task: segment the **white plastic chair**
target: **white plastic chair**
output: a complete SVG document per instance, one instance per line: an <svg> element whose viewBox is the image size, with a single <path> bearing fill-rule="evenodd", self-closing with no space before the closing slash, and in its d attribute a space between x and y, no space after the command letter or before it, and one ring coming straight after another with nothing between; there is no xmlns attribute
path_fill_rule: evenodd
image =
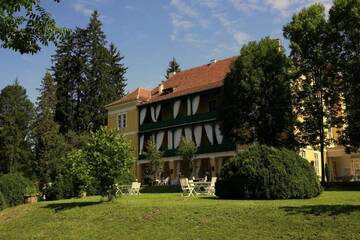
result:
<svg viewBox="0 0 360 240"><path fill-rule="evenodd" d="M180 178L180 183L182 191L182 196L194 196L193 192L194 190L194 185L189 183L190 181L186 178Z"/></svg>
<svg viewBox="0 0 360 240"><path fill-rule="evenodd" d="M213 195L215 195L215 185L217 178L218 177L213 177L212 176L211 181L208 191L208 194Z"/></svg>
<svg viewBox="0 0 360 240"><path fill-rule="evenodd" d="M130 195L138 195L141 193L139 192L140 190L141 183L139 182L132 182L131 188L129 192Z"/></svg>

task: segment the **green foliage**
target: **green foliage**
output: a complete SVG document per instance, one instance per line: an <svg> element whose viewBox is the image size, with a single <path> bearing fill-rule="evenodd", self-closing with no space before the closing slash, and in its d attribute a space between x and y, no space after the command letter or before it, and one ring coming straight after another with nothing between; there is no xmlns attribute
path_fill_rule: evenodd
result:
<svg viewBox="0 0 360 240"><path fill-rule="evenodd" d="M100 192L102 195L111 194L113 193L116 180L121 178L121 176L129 174L132 169L134 162L134 152L132 146L124 136L119 133L117 129L113 129L102 127L95 132L91 133L89 141L85 149L86 158L90 167L92 172L92 176L99 182Z"/></svg>
<svg viewBox="0 0 360 240"><path fill-rule="evenodd" d="M86 29L77 28L59 44L53 59L54 64L52 68L57 88L56 90L57 102L55 119L60 125L60 133L66 133L70 131L81 132L91 130L96 130L101 126L107 124L107 113L104 106L109 103L124 95L125 91L126 81L125 77L126 69L121 62L123 58L117 48L112 44L107 48L106 36L102 30L102 25L99 14L95 11L90 18L90 22Z"/></svg>
<svg viewBox="0 0 360 240"><path fill-rule="evenodd" d="M290 84L288 73L290 68L289 61L286 56L284 49L277 40L267 37L258 42L250 42L241 49L240 55L233 64L230 71L225 78L220 101L220 105L218 117L220 122L220 126L223 133L226 137L238 143L243 144L259 143L274 146L284 146L292 148L296 145L293 134L294 130L294 117L292 111L292 106Z"/></svg>
<svg viewBox="0 0 360 240"><path fill-rule="evenodd" d="M340 100L341 98L341 75L334 62L334 49L332 43L331 26L325 16L324 6L320 4L315 4L294 15L290 23L284 27L284 37L290 40L291 55L290 55L296 70L299 74L294 78L293 83L296 114L302 119L298 125L298 136L301 142L305 145L310 145L320 149L321 154L322 176L322 180L325 181L324 158L324 149L332 140L326 138L325 130L340 123L336 116L341 112Z"/></svg>
<svg viewBox="0 0 360 240"><path fill-rule="evenodd" d="M6 200L3 194L2 193L1 191L0 193L0 211L6 208L7 206Z"/></svg>
<svg viewBox="0 0 360 240"><path fill-rule="evenodd" d="M360 147L360 76L360 49L360 1L356 0L335 0L333 5L329 13L329 21L333 29L332 37L333 45L335 52L333 59L335 59L336 63L339 67L342 74L343 84L343 89L345 104L345 130L341 140L342 144L346 146L348 151L357 151Z"/></svg>
<svg viewBox="0 0 360 240"><path fill-rule="evenodd" d="M196 144L191 140L185 139L187 138L182 138L178 147L176 151L177 151L177 155L179 155L182 159L184 163L185 167L185 171L183 174L188 175L186 176L191 177L192 173L193 160L196 156L197 148ZM186 168L187 166L188 168L187 170Z"/></svg>
<svg viewBox="0 0 360 240"><path fill-rule="evenodd" d="M59 133L59 125L54 120L56 101L56 93L55 95L56 88L52 77L48 71L41 82L40 95L37 100L36 114L33 131L32 131L35 148L35 156L36 160L34 169L40 180L40 188L48 183L56 170L54 165L66 151L66 145L63 137Z"/></svg>
<svg viewBox="0 0 360 240"><path fill-rule="evenodd" d="M229 162L224 165L221 171L220 177L216 183L216 195L225 199L282 199L305 198L311 198L319 195L321 191L321 186L314 170L308 161L300 157L297 153L284 148L278 149L262 145L256 145L240 153Z"/></svg>
<svg viewBox="0 0 360 240"><path fill-rule="evenodd" d="M146 159L150 161L150 167L151 171L150 174L152 179L152 183L155 179L160 179L161 175L162 171L163 173L164 162L163 157L162 159L163 153L157 149L155 142L151 139L147 142L145 155Z"/></svg>
<svg viewBox="0 0 360 240"><path fill-rule="evenodd" d="M30 125L33 115L33 105L26 95L26 91L17 81L12 85L10 85L1 90L0 97L0 172L7 173L12 173L21 170L27 173L31 166L32 154L29 141L30 131Z"/></svg>
<svg viewBox="0 0 360 240"><path fill-rule="evenodd" d="M15 206L23 203L24 199L24 196L27 195L32 194L37 192L34 187L34 185L31 181L19 174L7 174L0 176L0 191L3 195L5 198L6 202L8 206Z"/></svg>
<svg viewBox="0 0 360 240"><path fill-rule="evenodd" d="M25 53L36 53L41 49L40 45L48 45L49 42L54 42L65 34L65 30L57 28L55 21L51 16L40 4L40 0L6 0L0 2L0 37L1 47L8 48L18 51L22 54ZM54 0L55 2L59 2L59 0Z"/></svg>
<svg viewBox="0 0 360 240"><path fill-rule="evenodd" d="M176 72L180 72L181 70L180 66L177 62L174 56L173 58L169 63L168 69L166 71L165 79L168 79L172 73Z"/></svg>

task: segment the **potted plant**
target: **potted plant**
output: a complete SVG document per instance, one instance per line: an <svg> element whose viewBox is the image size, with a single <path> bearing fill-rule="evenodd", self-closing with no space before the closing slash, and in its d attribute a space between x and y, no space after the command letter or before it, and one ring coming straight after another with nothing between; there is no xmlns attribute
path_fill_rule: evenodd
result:
<svg viewBox="0 0 360 240"><path fill-rule="evenodd" d="M38 195L39 195L37 187L35 185L31 185L26 187L26 194L24 196L24 204L29 204L36 203L38 200Z"/></svg>

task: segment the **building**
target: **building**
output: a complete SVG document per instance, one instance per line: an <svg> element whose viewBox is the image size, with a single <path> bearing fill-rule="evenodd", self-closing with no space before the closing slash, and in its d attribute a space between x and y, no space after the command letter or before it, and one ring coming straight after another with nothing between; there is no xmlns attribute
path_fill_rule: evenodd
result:
<svg viewBox="0 0 360 240"><path fill-rule="evenodd" d="M152 138L155 142L157 149L163 151L165 164L163 177L170 177L172 183L176 183L186 167L175 151L183 137L192 140L198 147L197 156L193 166L193 173L196 177L217 176L223 163L236 154L236 145L222 136L217 119L217 113L216 104L225 76L229 71L232 63L236 57L232 57L200 66L174 73L167 80L150 90L139 88L122 98L107 105L108 115L108 127L116 128L128 138L135 148L136 158L135 174L139 180L143 182L149 162L144 156L147 141ZM348 174L348 165L354 161L345 159L352 158L334 147L324 156L329 156L330 180L336 180L339 171L345 171L344 174ZM300 150L300 154L313 165L317 174L321 179L321 166L320 153L309 146ZM360 174L351 168L349 174ZM337 156L336 150L341 157ZM341 168L346 170L337 170Z"/></svg>

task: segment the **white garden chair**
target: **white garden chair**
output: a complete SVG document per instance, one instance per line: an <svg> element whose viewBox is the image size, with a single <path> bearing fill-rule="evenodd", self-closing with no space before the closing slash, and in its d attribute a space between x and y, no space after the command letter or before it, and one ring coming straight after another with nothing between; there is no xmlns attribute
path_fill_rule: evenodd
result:
<svg viewBox="0 0 360 240"><path fill-rule="evenodd" d="M141 193L139 192L140 190L141 183L139 182L132 182L131 188L129 192L130 195L138 195Z"/></svg>
<svg viewBox="0 0 360 240"><path fill-rule="evenodd" d="M182 196L194 196L193 192L194 190L194 184L190 184L188 179L186 178L180 178L180 183L182 191Z"/></svg>
<svg viewBox="0 0 360 240"><path fill-rule="evenodd" d="M212 176L211 181L208 191L208 194L213 195L215 195L215 185L217 178L218 177L213 177Z"/></svg>

